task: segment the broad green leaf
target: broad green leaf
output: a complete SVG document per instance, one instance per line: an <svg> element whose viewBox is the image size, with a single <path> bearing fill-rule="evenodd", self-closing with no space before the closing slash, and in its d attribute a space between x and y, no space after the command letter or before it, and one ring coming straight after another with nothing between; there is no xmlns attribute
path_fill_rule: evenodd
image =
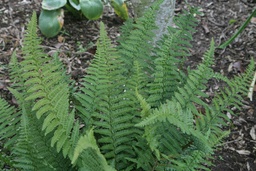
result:
<svg viewBox="0 0 256 171"><path fill-rule="evenodd" d="M39 18L39 28L43 35L45 35L47 37L53 37L57 35L61 29L64 23L64 13L63 9L60 9L51 11L43 10L42 10L40 15Z"/></svg>
<svg viewBox="0 0 256 171"><path fill-rule="evenodd" d="M69 0L70 5L77 10L80 10L81 8L80 3L79 5L79 0Z"/></svg>
<svg viewBox="0 0 256 171"><path fill-rule="evenodd" d="M102 15L103 11L103 2L102 4L101 0L80 0L80 2L81 10L83 14L87 19L92 20L97 20Z"/></svg>
<svg viewBox="0 0 256 171"><path fill-rule="evenodd" d="M67 0L43 0L42 3L42 8L45 10L55 10L60 8L64 6L67 2Z"/></svg>

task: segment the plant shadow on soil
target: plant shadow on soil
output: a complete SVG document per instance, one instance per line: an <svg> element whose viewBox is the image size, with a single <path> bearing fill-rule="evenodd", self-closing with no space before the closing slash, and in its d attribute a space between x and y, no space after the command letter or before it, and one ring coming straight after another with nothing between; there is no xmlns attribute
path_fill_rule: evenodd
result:
<svg viewBox="0 0 256 171"><path fill-rule="evenodd" d="M217 45L222 43L232 36L236 30L240 27L253 10L256 4L248 0L188 0L189 5L198 6L203 15L198 17L199 23L192 43L191 56L186 63L186 65L195 68L202 58L203 53L208 49L211 40L213 37ZM230 129L231 133L223 142L223 146L219 147L214 156L214 166L210 170L217 171L233 171L256 170L256 140L253 136L253 132L256 128L256 112L255 110L256 98L255 94L252 102L247 97L243 102L242 111L232 108L237 115L231 117L230 126L222 129ZM50 55L58 51L61 59L67 66L67 71L78 84L83 74L86 74L86 70L96 50L95 44L99 34L99 21L89 21L76 19L70 15L66 14L64 27L61 32L57 37L49 39L43 38L43 47ZM0 70L0 95L15 105L15 100L7 89L10 83L7 69L9 60L12 53L16 48L18 57L21 57L21 48L25 25L30 18L33 10L40 14L40 4L41 0L21 1L4 0L0 2L0 61L1 65ZM256 60L256 21L250 23L242 34L229 46L223 50L216 50L215 57L217 63L213 66L214 70L230 77L230 78L241 73L249 63L251 56ZM104 15L100 20L104 22L106 26L108 34L114 43L119 35L119 27L124 23L115 15L111 9L105 9ZM208 92L211 96L213 92L226 85L213 80L208 83ZM183 9L189 8L183 2L177 0L176 7L176 14L180 13Z"/></svg>

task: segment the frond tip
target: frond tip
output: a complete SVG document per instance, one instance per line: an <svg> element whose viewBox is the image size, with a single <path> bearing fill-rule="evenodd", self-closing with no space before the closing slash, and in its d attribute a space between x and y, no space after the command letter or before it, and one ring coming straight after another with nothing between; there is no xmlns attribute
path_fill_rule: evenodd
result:
<svg viewBox="0 0 256 171"><path fill-rule="evenodd" d="M80 157L83 155L81 155L84 151L88 150L92 156L83 158L82 160L83 160L85 166L84 167L86 167L86 165L90 165L86 163L89 163L93 161L88 160L89 161L85 160L88 158L91 159L91 157L95 159L97 159L98 160L93 162L99 163L97 164L97 168L96 167L90 169L94 169L100 168L100 170L112 171L116 171L115 169L108 165L108 164L105 158L101 153L99 148L96 142L93 131L93 128L88 131L87 131L85 135L81 136L77 143L77 144L74 150L74 153L71 164L72 163L73 165L77 160L80 155Z"/></svg>
<svg viewBox="0 0 256 171"><path fill-rule="evenodd" d="M87 134L81 137L80 138L77 143L76 147L74 151L73 159L72 160L72 164L74 164L79 156L83 151L84 150L88 148L93 148L91 149L98 151L96 152L100 152L98 147L96 143L96 141L94 137L93 129L90 130L86 133Z"/></svg>

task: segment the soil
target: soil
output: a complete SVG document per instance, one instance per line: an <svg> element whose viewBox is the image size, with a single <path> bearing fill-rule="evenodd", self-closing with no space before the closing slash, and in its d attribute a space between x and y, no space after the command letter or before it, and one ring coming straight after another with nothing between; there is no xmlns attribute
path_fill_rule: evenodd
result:
<svg viewBox="0 0 256 171"><path fill-rule="evenodd" d="M106 7L102 19L95 21L91 21L78 19L70 14L65 13L65 23L63 28L59 35L50 39L45 38L41 35L43 42L43 47L51 56L54 52L58 52L61 59L67 66L67 73L71 74L78 84L81 77L86 73L86 69L94 55L96 50L95 43L99 35L99 21L104 21L109 35L114 44L119 34L119 28L123 23L113 12L111 8ZM193 46L193 50L191 47L191 55L187 63L191 68L195 68L202 58L203 53L208 49L212 37L218 46L232 36L248 17L256 7L256 2L253 0L188 0L188 4L199 7L202 14L197 16L199 23L197 31L194 35ZM232 108L237 115L233 116L227 115L231 120L226 130L230 129L230 134L215 153L213 161L214 165L210 169L214 171L256 171L256 107L255 109L256 95L251 102L247 97L243 102L242 111ZM18 57L21 57L21 49L25 26L28 22L33 11L40 13L41 0L0 0L0 95L15 105L15 101L10 93L8 92L7 87L10 83L8 75L8 64L12 53L16 49ZM216 63L213 67L215 71L226 75L230 78L243 72L252 57L256 60L256 18L253 18L247 27L233 43L223 50L217 49L215 55ZM208 84L209 92L215 91L224 86L222 83L212 81ZM188 7L183 1L177 0L175 12L177 14ZM129 16L133 16L132 8Z"/></svg>

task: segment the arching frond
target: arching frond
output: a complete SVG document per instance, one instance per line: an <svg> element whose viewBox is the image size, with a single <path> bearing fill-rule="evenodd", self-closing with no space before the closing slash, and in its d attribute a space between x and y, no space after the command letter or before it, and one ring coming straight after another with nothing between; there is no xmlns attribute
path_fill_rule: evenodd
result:
<svg viewBox="0 0 256 171"><path fill-rule="evenodd" d="M126 168L129 166L129 162L124 159L128 157L132 158L135 154L131 145L140 129L133 127L136 109L133 107L135 98L132 92L127 86L127 81L122 74L124 73L124 64L120 57L111 44L110 40L107 36L103 23L101 23L100 38L97 44L97 51L94 59L91 65L87 70L88 74L84 79L82 93L77 93L77 99L80 101L81 105L77 105L78 110L82 113L81 117L85 120L87 130L94 126L95 136L98 137L98 141L102 153L107 159L109 164L115 166L118 170Z"/></svg>
<svg viewBox="0 0 256 171"><path fill-rule="evenodd" d="M192 35L195 31L193 28L197 22L194 18L192 13L186 13L174 18L174 22L177 28L168 27L168 32L158 43L155 49L155 71L153 75L154 81L149 84L149 89L148 91L149 95L148 102L155 107L163 103L168 99L170 99L174 96L174 92L178 90L178 87L182 86L185 82L186 77L183 71L183 64L185 60L185 57L189 56L189 49L191 46L190 42L192 39Z"/></svg>
<svg viewBox="0 0 256 171"><path fill-rule="evenodd" d="M74 155L72 160L72 164L74 164L79 156L81 156L82 157L83 167L82 169L91 170L113 171L115 171L115 169L108 165L107 161L101 153L93 133L93 129L89 129L87 133L78 140L76 147L74 151Z"/></svg>
<svg viewBox="0 0 256 171"><path fill-rule="evenodd" d="M134 61L137 60L143 68L147 69L147 71L149 71L153 65L152 61L152 41L155 36L153 30L157 28L156 24L155 23L156 12L163 0L159 0L154 3L148 10L146 10L143 17L137 19L134 24L130 21L126 23L126 24L123 30L122 28L122 34L125 36L121 36L120 41L120 45L118 48L118 53L119 51L121 57L125 62L125 67L130 68L132 68L133 64Z"/></svg>
<svg viewBox="0 0 256 171"><path fill-rule="evenodd" d="M24 87L21 93L23 98L20 98L20 105L29 104L28 108L25 113L30 116L33 113L42 124L39 124L47 137L51 139L50 146L53 147L56 145L56 151L60 153L61 149L65 158L67 155L71 158L73 154L73 149L77 139L77 138L70 135L74 132L78 133L75 126L74 110L73 113L69 108L69 89L67 77L63 72L62 66L60 62L57 62L56 58L52 58L43 53L42 49L40 47L40 40L36 34L36 15L34 12L32 18L28 26L27 33L24 40L24 46L22 50L24 59L17 67L14 59L13 66L19 69L17 70L21 73L19 81L23 84ZM23 116L24 123L22 130L29 130L34 125L27 125L27 123L33 123L28 116ZM31 132L22 131L20 137L24 136L22 142L26 142L26 136L31 136ZM11 91L18 96L19 92ZM70 136L74 139L70 141ZM23 113L24 109L22 109Z"/></svg>
<svg viewBox="0 0 256 171"><path fill-rule="evenodd" d="M28 109L32 109L27 104L23 104L22 109L21 124L19 130L19 137L13 151L15 155L14 166L23 170L60 170L58 171L65 170L73 170L71 164L69 160L64 158L62 154L56 152L55 148L52 148L50 144L50 138L52 135L45 136L41 129L41 120L37 120L35 113Z"/></svg>
<svg viewBox="0 0 256 171"><path fill-rule="evenodd" d="M226 80L228 84L228 86L218 94L216 96L212 101L211 105L210 106L206 111L204 115L200 115L200 117L196 118L196 123L197 129L204 133L206 136L209 131L210 131L209 138L209 143L213 146L219 143L222 138L223 137L227 135L227 132L222 130L221 124L222 126L226 124L229 119L226 115L226 112L231 112L229 113L234 114L234 112L229 109L228 106L234 106L239 109L241 105L243 105L241 101L242 100L242 96L247 94L248 93L248 89L251 81L251 76L253 75L254 71L254 62L252 59L247 69L245 73L241 76L237 76L232 80L225 79L221 76L216 77L218 78L222 77L222 80Z"/></svg>

